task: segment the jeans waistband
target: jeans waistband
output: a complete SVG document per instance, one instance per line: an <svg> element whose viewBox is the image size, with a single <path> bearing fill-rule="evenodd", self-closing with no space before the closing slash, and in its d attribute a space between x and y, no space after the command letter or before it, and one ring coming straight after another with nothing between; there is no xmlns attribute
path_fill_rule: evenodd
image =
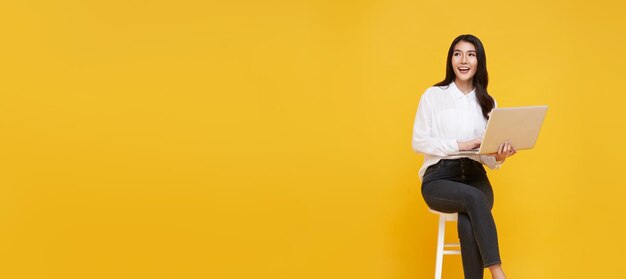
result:
<svg viewBox="0 0 626 279"><path fill-rule="evenodd" d="M464 165L468 164L478 166L482 166L482 163L466 157L462 157L464 158L454 159L441 159L437 164L444 166L458 165L462 164Z"/></svg>

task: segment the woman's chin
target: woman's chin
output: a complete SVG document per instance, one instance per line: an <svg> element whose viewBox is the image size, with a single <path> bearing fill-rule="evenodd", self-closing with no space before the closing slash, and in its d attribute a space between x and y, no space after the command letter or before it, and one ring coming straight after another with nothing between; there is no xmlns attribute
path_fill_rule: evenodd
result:
<svg viewBox="0 0 626 279"><path fill-rule="evenodd" d="M456 77L456 81L460 81L464 82L471 81L473 77L473 75L465 74L460 74L462 75L457 75Z"/></svg>

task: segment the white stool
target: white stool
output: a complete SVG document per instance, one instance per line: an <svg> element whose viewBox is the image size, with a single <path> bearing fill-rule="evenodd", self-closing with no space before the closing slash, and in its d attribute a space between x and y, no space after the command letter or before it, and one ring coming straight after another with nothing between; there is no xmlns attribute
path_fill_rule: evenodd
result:
<svg viewBox="0 0 626 279"><path fill-rule="evenodd" d="M445 231L446 222L456 222L458 219L458 214L456 213L448 214L429 209L432 213L439 214L439 222L438 235L436 255L436 262L435 279L441 279L442 274L443 256L446 255L461 255L460 247L460 243L444 243ZM446 250L445 248L458 248L456 249Z"/></svg>

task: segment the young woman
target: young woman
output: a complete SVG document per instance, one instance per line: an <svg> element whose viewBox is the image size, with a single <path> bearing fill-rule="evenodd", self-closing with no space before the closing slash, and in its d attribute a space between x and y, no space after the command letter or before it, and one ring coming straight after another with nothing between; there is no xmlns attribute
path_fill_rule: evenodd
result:
<svg viewBox="0 0 626 279"><path fill-rule="evenodd" d="M421 191L426 204L434 210L449 213L458 212L458 232L460 240L464 273L466 279L482 279L484 268L489 268L493 279L505 278L500 259L496 227L491 211L494 202L492 189L483 164L492 169L498 169L505 159L515 154L516 150L507 142L501 144L497 153L489 155L454 155L457 151L469 150L479 147L492 109L496 106L496 101L487 93L488 79L485 51L480 40L472 35L460 35L453 41L448 51L446 73L445 79L427 90L421 97L414 124L412 143L414 151L424 154L424 162L419 172L422 183Z"/></svg>

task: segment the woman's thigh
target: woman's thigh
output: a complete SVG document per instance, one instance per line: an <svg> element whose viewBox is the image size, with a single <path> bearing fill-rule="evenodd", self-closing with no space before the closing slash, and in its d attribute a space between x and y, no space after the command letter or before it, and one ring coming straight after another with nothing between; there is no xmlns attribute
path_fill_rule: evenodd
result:
<svg viewBox="0 0 626 279"><path fill-rule="evenodd" d="M461 212L466 212L472 203L488 203L491 209L491 203L486 195L477 187L467 184L451 180L440 179L425 183L422 187L422 195L426 203L431 209L446 213ZM480 186L484 189L484 184Z"/></svg>
<svg viewBox="0 0 626 279"><path fill-rule="evenodd" d="M431 209L437 210L443 212L454 212L465 211L468 202L481 202L487 204L490 210L493 206L494 200L493 190L483 166L479 163L467 160L462 163L457 160L447 160L432 166L425 172L422 188L422 194L426 202Z"/></svg>

